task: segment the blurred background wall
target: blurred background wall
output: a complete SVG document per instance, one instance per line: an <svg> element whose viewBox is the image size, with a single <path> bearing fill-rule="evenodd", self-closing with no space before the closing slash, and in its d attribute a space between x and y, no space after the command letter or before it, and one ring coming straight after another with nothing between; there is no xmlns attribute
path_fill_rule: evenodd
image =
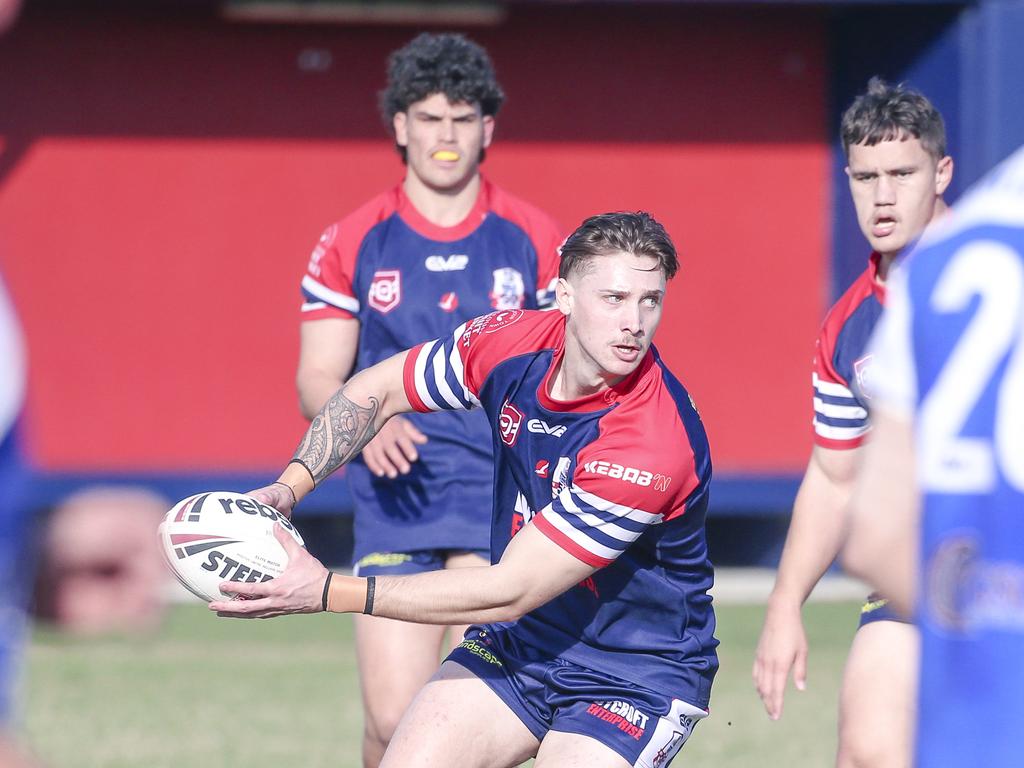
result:
<svg viewBox="0 0 1024 768"><path fill-rule="evenodd" d="M483 170L502 186L550 211L568 231L589 214L612 209L648 209L666 224L681 250L683 268L673 286L657 345L694 395L708 427L716 466L712 522L722 558L762 562L772 560L810 445L810 363L816 331L829 304L861 269L868 254L852 214L836 134L840 112L875 73L927 92L946 116L957 170L952 197L1024 138L1023 2L929 3L598 3L528 2L447 4L381 3L56 2L28 0L18 24L0 42L0 262L25 326L32 360L27 437L37 472L34 501L43 506L87 481L143 482L175 498L203 489L261 484L286 461L306 426L297 412L293 381L298 345L298 282L321 229L402 177L402 168L375 108L387 54L423 29L459 28L489 49L509 97ZM347 509L344 484L332 481L303 505L302 514L317 516ZM383 9L405 14L400 21L369 23ZM333 6L332 20L314 23L309 11ZM259 9L277 6L283 15L254 22Z"/></svg>

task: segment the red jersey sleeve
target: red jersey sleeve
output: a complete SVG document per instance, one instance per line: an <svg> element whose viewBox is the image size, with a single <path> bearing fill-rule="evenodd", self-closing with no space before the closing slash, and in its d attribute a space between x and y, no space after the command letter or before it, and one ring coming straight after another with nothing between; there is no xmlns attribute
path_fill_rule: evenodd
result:
<svg viewBox="0 0 1024 768"><path fill-rule="evenodd" d="M338 318L351 319L357 317L360 309L360 301L353 288L359 252L365 237L372 228L395 212L400 197L397 187L374 198L345 218L327 228L320 237L311 255L301 285L302 301L302 321L326 318Z"/></svg>
<svg viewBox="0 0 1024 768"><path fill-rule="evenodd" d="M825 448L844 450L859 447L864 441L869 428L868 413L856 399L847 381L836 371L834 363L835 350L834 339L835 335L834 322L828 317L817 339L812 374L814 419L813 423L815 444Z"/></svg>

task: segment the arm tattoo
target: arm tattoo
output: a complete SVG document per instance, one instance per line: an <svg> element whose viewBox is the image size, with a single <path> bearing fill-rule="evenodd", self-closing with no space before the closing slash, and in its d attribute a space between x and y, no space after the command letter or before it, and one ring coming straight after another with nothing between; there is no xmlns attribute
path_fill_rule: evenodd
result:
<svg viewBox="0 0 1024 768"><path fill-rule="evenodd" d="M346 397L342 388L332 396L321 411L313 420L303 440L293 458L302 460L312 473L314 481L318 484L340 466L351 460L376 434L375 421L380 402L375 398L369 398L370 403L368 407L359 406Z"/></svg>

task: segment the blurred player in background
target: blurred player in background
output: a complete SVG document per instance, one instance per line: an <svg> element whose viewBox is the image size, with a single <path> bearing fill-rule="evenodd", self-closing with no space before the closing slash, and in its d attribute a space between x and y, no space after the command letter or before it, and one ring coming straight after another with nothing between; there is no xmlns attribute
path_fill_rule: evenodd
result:
<svg viewBox="0 0 1024 768"><path fill-rule="evenodd" d="M844 562L882 591L905 613L912 607L922 636L916 758L918 768L959 768L970 765L1005 768L1024 765L1021 686L1024 651L1024 147L959 202L952 216L929 233L893 279L888 305L872 345L877 375L873 416L874 430L858 481Z"/></svg>
<svg viewBox="0 0 1024 768"><path fill-rule="evenodd" d="M0 768L16 768L33 764L21 752L14 737L14 690L21 665L21 655L27 632L27 604L31 590L33 571L31 539L32 533L31 519L23 498L26 479L25 469L20 450L17 425L21 415L26 383L25 358L21 334L12 306L0 280L0 490L0 629Z"/></svg>
<svg viewBox="0 0 1024 768"><path fill-rule="evenodd" d="M869 410L877 377L866 345L885 302L886 281L895 260L930 224L947 210L942 197L952 178L953 162L946 154L945 128L941 115L923 95L902 86L891 86L875 78L843 115L841 132L850 186L859 224L872 250L867 268L828 313L817 342L813 374L815 446L797 497L775 585L769 601L754 664L754 682L771 718L781 717L786 682L791 670L797 689L804 689L808 648L800 611L805 600L840 551L845 517L869 424ZM916 629L895 616L883 599L873 594L864 607L845 670L840 701L838 766L907 766L910 760L918 641Z"/></svg>
<svg viewBox="0 0 1024 768"><path fill-rule="evenodd" d="M423 34L390 56L387 88L381 95L381 107L407 171L403 181L330 227L320 237L301 285L305 299L297 380L302 412L311 420L350 375L428 339L443 336L460 323L488 312L551 306L557 270L558 229L549 217L490 183L479 173L504 96L486 51L457 34ZM396 417L387 423L346 472L355 504L355 572L362 576L408 574L486 564L489 560L492 457L490 429L483 414L447 413L441 418L423 419L420 414ZM360 615L356 622L356 640L365 716L363 765L377 765L407 704L438 667L446 628ZM461 641L465 626L451 628L450 644Z"/></svg>
<svg viewBox="0 0 1024 768"><path fill-rule="evenodd" d="M163 589L167 582L167 573L154 533L170 504L162 497L142 487L92 486L76 492L61 502L47 521L43 535L34 609L34 616L53 623L60 630L74 634L94 634L108 632L142 632L155 629L163 617L165 605Z"/></svg>
<svg viewBox="0 0 1024 768"><path fill-rule="evenodd" d="M223 583L221 590L250 598L210 603L225 615L251 617L326 610L363 613L438 624L478 621L405 714L383 761L386 766L513 766L536 754L538 768L574 765L596 768L667 766L707 711L711 685L718 665L704 524L712 465L705 432L692 400L651 345L661 317L666 282L678 269L677 253L664 229L647 214L617 213L589 218L563 245L556 299L559 312L498 311L361 372L329 399L278 482L255 493L286 512L328 474L351 458L396 413L458 410L480 406L496 430L491 565L397 577L347 577L330 573L300 546L286 545L290 560L284 575L262 584Z"/></svg>
<svg viewBox="0 0 1024 768"><path fill-rule="evenodd" d="M32 571L28 556L29 524L21 497L25 476L18 443L16 424L21 413L25 384L25 359L20 330L2 280L0 280L0 490L0 579L0 768L20 768L33 765L18 746L12 732L12 700L26 625L25 613L31 582ZM20 0L0 0L0 37L15 23L21 6Z"/></svg>

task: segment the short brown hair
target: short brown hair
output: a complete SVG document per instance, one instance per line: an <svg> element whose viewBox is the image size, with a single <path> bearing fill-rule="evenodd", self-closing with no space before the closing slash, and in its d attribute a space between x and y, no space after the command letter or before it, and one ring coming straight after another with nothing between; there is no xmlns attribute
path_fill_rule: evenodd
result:
<svg viewBox="0 0 1024 768"><path fill-rule="evenodd" d="M910 136L919 140L926 151L938 161L946 155L946 136L943 118L931 102L922 94L901 84L891 85L880 78L874 77L869 81L867 90L855 99L843 115L841 125L841 137L845 154L849 157L849 150L852 145L862 144L873 146L883 141L902 140Z"/></svg>
<svg viewBox="0 0 1024 768"><path fill-rule="evenodd" d="M678 270L678 258L676 250L665 228L647 212L615 212L593 216L587 219L566 240L560 249L559 278L565 278L574 272L584 272L592 257L620 252L656 258L667 279L671 279Z"/></svg>

